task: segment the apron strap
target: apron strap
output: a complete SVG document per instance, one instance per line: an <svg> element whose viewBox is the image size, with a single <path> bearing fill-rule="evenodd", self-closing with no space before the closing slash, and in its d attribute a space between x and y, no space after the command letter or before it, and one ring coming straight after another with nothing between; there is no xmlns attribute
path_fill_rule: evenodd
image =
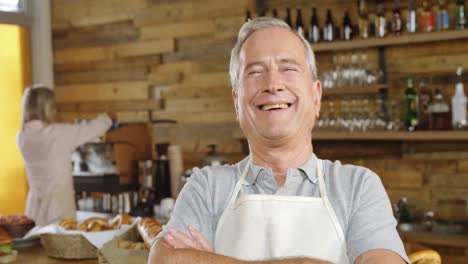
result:
<svg viewBox="0 0 468 264"><path fill-rule="evenodd" d="M232 195L228 204L227 207L228 208L233 204L236 199L241 188L244 182L248 171L251 163L251 158L249 158L249 159L241 174L240 178L236 184Z"/></svg>
<svg viewBox="0 0 468 264"><path fill-rule="evenodd" d="M338 235L342 240L342 241L346 241L345 238L343 231L334 211L328 199L325 186L324 180L324 176L323 167L324 161L319 159L316 160L318 160L317 165L317 171L319 184L319 188L322 199L330 217L333 223L335 229Z"/></svg>

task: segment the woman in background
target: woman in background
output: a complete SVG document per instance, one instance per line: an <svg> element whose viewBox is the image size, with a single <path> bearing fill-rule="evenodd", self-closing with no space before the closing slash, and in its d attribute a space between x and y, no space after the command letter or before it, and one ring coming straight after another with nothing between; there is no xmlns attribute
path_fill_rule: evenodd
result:
<svg viewBox="0 0 468 264"><path fill-rule="evenodd" d="M43 226L63 218L76 218L76 210L71 163L71 155L75 148L105 133L112 125L113 121L109 115L103 114L88 122L75 124L56 123L56 108L54 91L44 86L35 86L26 89L22 99L22 127L17 136L17 143L25 163L28 181L29 189L25 214L34 220L37 226Z"/></svg>

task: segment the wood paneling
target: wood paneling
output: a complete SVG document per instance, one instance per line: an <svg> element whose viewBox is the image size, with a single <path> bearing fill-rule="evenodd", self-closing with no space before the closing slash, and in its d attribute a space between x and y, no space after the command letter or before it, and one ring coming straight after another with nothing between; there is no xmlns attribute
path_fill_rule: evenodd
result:
<svg viewBox="0 0 468 264"><path fill-rule="evenodd" d="M57 102L77 102L96 101L119 100L129 100L148 99L148 83L143 81L141 82L122 82L108 83L90 84L58 86L56 89L56 98Z"/></svg>
<svg viewBox="0 0 468 264"><path fill-rule="evenodd" d="M90 62L102 60L108 60L114 58L114 53L111 49L104 47L88 47L84 48L70 48L59 50L54 51L54 64L66 63L67 62L71 63L84 62Z"/></svg>
<svg viewBox="0 0 468 264"><path fill-rule="evenodd" d="M57 107L60 112L104 112L121 111L132 110L136 111L147 110L157 110L161 109L161 102L158 100L122 100L118 101L112 100L110 101L89 101L83 102L59 103Z"/></svg>
<svg viewBox="0 0 468 264"><path fill-rule="evenodd" d="M196 20L202 18L212 18L230 16L244 17L247 7L252 4L253 1L245 0L229 0L225 1L211 0L206 0L202 3L193 1L183 1L168 3L159 3L147 9L143 9L136 14L134 22L138 26L157 25L167 23L172 23L182 21Z"/></svg>
<svg viewBox="0 0 468 264"><path fill-rule="evenodd" d="M147 67L133 67L131 68L125 68L105 70L83 71L79 71L63 73L57 76L55 80L57 85L81 84L96 83L108 82L131 81L143 81L147 80L148 72Z"/></svg>
<svg viewBox="0 0 468 264"><path fill-rule="evenodd" d="M175 50L174 39L164 39L166 40L140 42L127 44L122 44L114 48L117 57L131 57L147 55L159 54L164 53L171 52Z"/></svg>
<svg viewBox="0 0 468 264"><path fill-rule="evenodd" d="M145 122L149 122L150 120L149 116L147 111L124 111L120 112L116 112L118 119L120 123L124 123ZM84 120L88 120L94 118L102 112L58 112L58 117L61 122L73 122L78 119Z"/></svg>

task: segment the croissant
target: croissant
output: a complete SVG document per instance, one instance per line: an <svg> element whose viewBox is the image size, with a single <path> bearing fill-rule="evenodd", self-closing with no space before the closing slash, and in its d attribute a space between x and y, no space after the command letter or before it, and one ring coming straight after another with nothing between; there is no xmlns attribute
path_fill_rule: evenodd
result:
<svg viewBox="0 0 468 264"><path fill-rule="evenodd" d="M151 249L150 248L152 244L159 232L161 232L162 228L159 222L156 220L152 218L148 217L143 217L138 224L137 228L139 233L142 238L147 249Z"/></svg>

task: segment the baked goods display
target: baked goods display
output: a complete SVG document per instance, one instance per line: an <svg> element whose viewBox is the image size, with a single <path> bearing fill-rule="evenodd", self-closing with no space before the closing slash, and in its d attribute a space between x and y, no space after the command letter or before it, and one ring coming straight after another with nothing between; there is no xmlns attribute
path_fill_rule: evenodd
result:
<svg viewBox="0 0 468 264"><path fill-rule="evenodd" d="M128 225L132 224L132 217L127 214L120 214L110 221L108 219L97 217L93 217L89 218L78 224L77 220L72 218L66 218L62 220L57 224L66 230L77 230L87 232L93 232L111 230L116 229L120 229L122 225Z"/></svg>
<svg viewBox="0 0 468 264"><path fill-rule="evenodd" d="M2 228L0 228L0 263L7 263L15 261L17 257L17 252L13 250L12 240L10 236L7 231Z"/></svg>
<svg viewBox="0 0 468 264"><path fill-rule="evenodd" d="M35 226L35 224L33 220L25 215L14 215L4 216L0 215L0 227L6 230L7 233L13 238L18 238L22 237L30 230Z"/></svg>
<svg viewBox="0 0 468 264"><path fill-rule="evenodd" d="M0 215L0 225L15 225L30 224L35 222L30 218L25 215L14 215L4 216Z"/></svg>
<svg viewBox="0 0 468 264"><path fill-rule="evenodd" d="M143 217L138 224L137 228L139 233L142 238L147 249L150 249L151 246L158 233L161 232L162 228L159 222L156 220L152 218L148 217Z"/></svg>
<svg viewBox="0 0 468 264"><path fill-rule="evenodd" d="M411 263L414 264L441 264L441 258L439 254L436 251L428 249L429 250L423 250L417 251L413 253L408 256Z"/></svg>
<svg viewBox="0 0 468 264"><path fill-rule="evenodd" d="M58 225L62 227L66 230L76 230L78 225L77 220L73 218L65 218L60 221Z"/></svg>
<svg viewBox="0 0 468 264"><path fill-rule="evenodd" d="M144 243L140 242L135 242L128 240L119 240L117 243L117 247L121 249L132 250L139 250L146 249L146 247Z"/></svg>
<svg viewBox="0 0 468 264"><path fill-rule="evenodd" d="M114 229L118 229L122 226L120 225L129 225L132 223L132 219L130 215L126 214L119 214L112 219L110 224L113 230Z"/></svg>

